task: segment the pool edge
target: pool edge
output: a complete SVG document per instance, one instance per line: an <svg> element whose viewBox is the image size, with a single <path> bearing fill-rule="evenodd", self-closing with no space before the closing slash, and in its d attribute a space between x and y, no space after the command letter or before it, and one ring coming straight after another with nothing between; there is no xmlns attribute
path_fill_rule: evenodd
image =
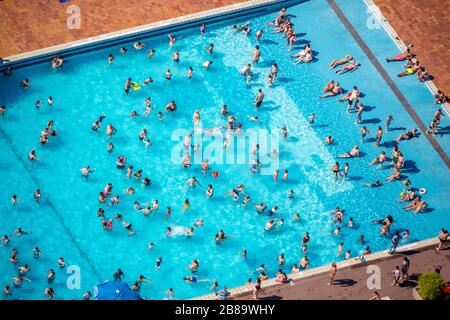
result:
<svg viewBox="0 0 450 320"><path fill-rule="evenodd" d="M232 19L237 17L254 13L258 13L257 9L266 10L272 7L276 7L291 6L303 3L310 0L249 0L229 5L202 11L186 15L141 25L136 27L128 28L99 35L56 45L5 57L2 57L4 63L0 63L0 71L8 66L15 67L22 67L27 65L41 62L45 59L49 59L57 55L78 53L83 49L92 48L88 51L97 49L102 45L110 45L115 42L121 41L124 42L140 36L147 37L160 34L157 33L169 32L178 27L191 27L200 23L215 22L210 20L220 18L225 19Z"/></svg>
<svg viewBox="0 0 450 320"><path fill-rule="evenodd" d="M365 261L360 261L355 258L347 260L336 262L337 268L339 270L351 268L356 266L367 265L382 261L408 251L414 250L427 249L438 244L439 243L438 239L434 237L408 244L398 247L395 254L391 254L387 253L387 250L380 251L364 256ZM298 281L329 273L330 264L327 264L297 273L290 273L287 278ZM240 297L245 295L252 294L254 285L251 284L240 286L229 289L231 294L229 299ZM276 282L276 278L272 278L261 282L261 289L265 289L286 284L282 283ZM188 299L191 300L216 300L218 299L214 292L212 293Z"/></svg>

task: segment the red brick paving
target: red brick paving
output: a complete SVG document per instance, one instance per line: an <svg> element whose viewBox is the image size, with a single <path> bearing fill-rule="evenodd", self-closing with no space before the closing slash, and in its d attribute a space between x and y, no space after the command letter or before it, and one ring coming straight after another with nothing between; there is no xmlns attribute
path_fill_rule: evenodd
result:
<svg viewBox="0 0 450 320"><path fill-rule="evenodd" d="M367 273L367 264L361 264L359 267L340 270L337 271L334 285L328 286L328 274L316 276L303 280L296 280L294 286L287 284L283 284L265 289L261 289L259 298L265 300L275 299L292 300L367 300L373 295L373 291L378 291L382 297L388 297L392 300L413 300L412 293L412 288L416 286L418 275L425 272L432 271L433 267L439 265L443 267L441 274L445 281L450 280L450 250L436 251L434 246L429 249L424 249L420 251L411 252L407 255L410 260L410 279L403 282L399 287L391 286L392 280L392 272L396 265L401 266L401 261L405 255L400 253L394 255L376 264L381 269L381 289L368 290L366 283L370 274ZM252 295L249 294L235 298L238 300L252 299Z"/></svg>
<svg viewBox="0 0 450 320"><path fill-rule="evenodd" d="M449 95L450 89L450 0L373 0L403 41L407 44L412 43L418 59L429 71L435 78L434 82L438 88L442 90Z"/></svg>
<svg viewBox="0 0 450 320"><path fill-rule="evenodd" d="M241 2L242 0L148 0L75 0L62 4L57 0L0 0L0 57L21 53L102 34L189 14ZM66 19L70 16L65 12L70 5L78 5L81 10L81 29L69 30L66 26Z"/></svg>

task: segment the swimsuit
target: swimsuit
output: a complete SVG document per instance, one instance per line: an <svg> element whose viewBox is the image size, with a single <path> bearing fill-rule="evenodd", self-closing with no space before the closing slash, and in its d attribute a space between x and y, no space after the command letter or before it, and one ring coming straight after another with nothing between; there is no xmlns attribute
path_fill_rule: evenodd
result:
<svg viewBox="0 0 450 320"><path fill-rule="evenodd" d="M412 68L409 68L406 70L408 75L412 75L414 72Z"/></svg>

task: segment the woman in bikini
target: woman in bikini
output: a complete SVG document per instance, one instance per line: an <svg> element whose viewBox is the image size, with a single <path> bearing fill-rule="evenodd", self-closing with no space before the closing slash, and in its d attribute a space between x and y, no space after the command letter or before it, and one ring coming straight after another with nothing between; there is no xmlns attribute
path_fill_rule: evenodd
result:
<svg viewBox="0 0 450 320"><path fill-rule="evenodd" d="M359 63L353 62L351 63L346 65L342 67L335 72L338 74L342 74L348 72L352 72L359 68L362 65Z"/></svg>
<svg viewBox="0 0 450 320"><path fill-rule="evenodd" d="M416 137L417 133L417 129L414 129L409 131L405 133L404 133L397 137L394 141L399 142L402 140L408 140L414 137Z"/></svg>
<svg viewBox="0 0 450 320"><path fill-rule="evenodd" d="M412 53L410 49L412 46L413 45L409 45L405 52L402 53L394 56L391 58L386 58L386 62L401 61L403 61L409 58L413 58L414 55Z"/></svg>
<svg viewBox="0 0 450 320"><path fill-rule="evenodd" d="M354 58L350 55L346 55L345 57L340 59L336 59L331 62L329 66L330 69L332 69L340 65L342 65L348 62L354 63L355 62Z"/></svg>

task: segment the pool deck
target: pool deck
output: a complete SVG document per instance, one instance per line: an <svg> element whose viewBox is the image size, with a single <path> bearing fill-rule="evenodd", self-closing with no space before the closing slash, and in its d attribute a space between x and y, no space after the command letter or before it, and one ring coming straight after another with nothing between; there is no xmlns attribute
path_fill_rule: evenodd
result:
<svg viewBox="0 0 450 320"><path fill-rule="evenodd" d="M433 266L442 266L441 276L447 281L450 279L450 268L448 268L450 256L450 250L445 250L437 251L435 245L416 250L409 250L397 253L370 263L365 263L341 270L338 269L335 279L335 283L330 286L327 285L329 280L327 273L295 281L295 285L283 284L272 286L266 289L262 289L259 296L261 300L366 300L372 296L374 291L378 291L382 298L393 300L413 300L412 292L412 288L416 287L419 275L433 270ZM402 259L406 254L410 260L410 277L398 286L391 286L392 280L392 272L397 265L401 266ZM367 280L373 274L368 272L368 266L379 266L381 273L381 289L369 289L367 286ZM236 300L241 300L252 299L252 293L248 293L235 297Z"/></svg>
<svg viewBox="0 0 450 320"><path fill-rule="evenodd" d="M130 0L126 1L116 0L101 1L97 0L72 0L63 4L56 0L27 1L23 0L16 1L6 0L0 2L0 57L4 57L83 39L129 28L212 9L241 2L243 0L191 0L187 1L171 0L160 1L156 0L145 1L137 0ZM80 29L68 29L66 21L70 14L66 12L70 6L80 6L81 24Z"/></svg>
<svg viewBox="0 0 450 320"><path fill-rule="evenodd" d="M448 95L450 92L450 62L450 36L448 27L450 23L450 0L428 0L425 2L421 0L374 0L375 4L379 7L382 13L397 32L399 36L405 43L414 45L413 51L417 54L418 59L429 71L435 78L434 82L436 86Z"/></svg>

